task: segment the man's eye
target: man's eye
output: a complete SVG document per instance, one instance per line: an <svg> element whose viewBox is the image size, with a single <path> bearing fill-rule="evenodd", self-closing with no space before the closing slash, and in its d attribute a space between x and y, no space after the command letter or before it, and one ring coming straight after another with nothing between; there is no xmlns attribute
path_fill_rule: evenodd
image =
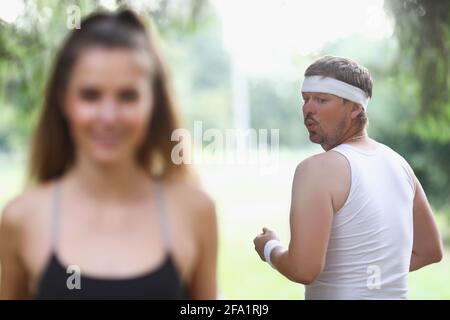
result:
<svg viewBox="0 0 450 320"><path fill-rule="evenodd" d="M84 88L79 91L79 95L83 101L92 102L99 100L101 96L101 92L99 90L88 88Z"/></svg>
<svg viewBox="0 0 450 320"><path fill-rule="evenodd" d="M137 91L133 90L124 90L120 92L118 96L119 100L123 102L133 102L137 100L139 96Z"/></svg>
<svg viewBox="0 0 450 320"><path fill-rule="evenodd" d="M317 101L322 104L326 102L327 100L326 99L318 98L317 97Z"/></svg>

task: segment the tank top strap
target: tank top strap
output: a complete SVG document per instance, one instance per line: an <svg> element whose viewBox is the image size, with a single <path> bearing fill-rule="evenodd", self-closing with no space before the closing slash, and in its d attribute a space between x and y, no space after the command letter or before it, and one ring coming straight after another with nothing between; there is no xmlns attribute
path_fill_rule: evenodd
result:
<svg viewBox="0 0 450 320"><path fill-rule="evenodd" d="M57 180L54 184L53 189L51 209L51 251L56 252L59 239L59 223L60 219L59 215L61 198L61 181Z"/></svg>
<svg viewBox="0 0 450 320"><path fill-rule="evenodd" d="M164 199L164 190L163 185L161 181L157 181L154 183L155 189L155 197L158 217L159 223L161 230L161 234L164 247L169 251L171 250L171 241L170 236L169 225L167 217L167 211Z"/></svg>
<svg viewBox="0 0 450 320"><path fill-rule="evenodd" d="M166 215L166 208L164 198L164 192L162 184L160 181L156 181L155 185L155 196L158 219L161 230L161 235L164 247L170 251L171 245L169 227ZM51 247L54 252L57 250L59 239L60 205L61 199L61 190L62 186L60 181L56 181L53 187L52 201L51 208Z"/></svg>

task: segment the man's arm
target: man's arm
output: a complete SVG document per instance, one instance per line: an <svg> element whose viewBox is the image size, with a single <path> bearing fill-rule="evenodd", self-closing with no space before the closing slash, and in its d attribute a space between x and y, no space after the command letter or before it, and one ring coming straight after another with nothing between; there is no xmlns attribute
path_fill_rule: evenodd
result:
<svg viewBox="0 0 450 320"><path fill-rule="evenodd" d="M415 192L413 208L413 247L410 264L410 271L415 271L427 265L438 262L443 258L443 247L441 238L434 219L432 210L422 187L418 180L414 175L415 185Z"/></svg>
<svg viewBox="0 0 450 320"><path fill-rule="evenodd" d="M330 183L328 183L330 178L328 170L324 168L322 159L310 158L302 162L297 168L295 173L292 191L292 195L290 217L291 238L288 250L278 247L273 250L271 254L271 262L278 271L289 279L298 283L309 284L320 274L324 267L326 254L334 211Z"/></svg>

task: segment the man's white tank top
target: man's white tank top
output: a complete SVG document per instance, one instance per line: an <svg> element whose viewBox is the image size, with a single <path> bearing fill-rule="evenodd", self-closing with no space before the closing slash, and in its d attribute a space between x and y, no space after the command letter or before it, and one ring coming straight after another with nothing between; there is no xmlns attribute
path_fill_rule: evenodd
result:
<svg viewBox="0 0 450 320"><path fill-rule="evenodd" d="M343 207L334 214L324 269L314 282L305 286L305 299L408 299L408 286L407 281L413 244L413 202L415 191L415 185L413 175L406 162L401 156L388 147L379 143L374 151L366 151L347 144L342 144L331 150L341 153L347 160L351 170L351 185L348 197Z"/></svg>

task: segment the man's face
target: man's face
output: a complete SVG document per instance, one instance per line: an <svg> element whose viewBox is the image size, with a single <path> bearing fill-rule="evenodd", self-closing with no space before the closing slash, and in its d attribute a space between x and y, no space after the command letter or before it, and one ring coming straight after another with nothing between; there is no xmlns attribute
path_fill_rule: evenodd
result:
<svg viewBox="0 0 450 320"><path fill-rule="evenodd" d="M311 92L303 92L302 95L304 102L302 109L303 113L304 123L309 133L309 137L312 142L320 144L324 150L328 150L341 143L346 134L350 128L351 124L351 108L350 103L346 103L343 98L331 94Z"/></svg>

